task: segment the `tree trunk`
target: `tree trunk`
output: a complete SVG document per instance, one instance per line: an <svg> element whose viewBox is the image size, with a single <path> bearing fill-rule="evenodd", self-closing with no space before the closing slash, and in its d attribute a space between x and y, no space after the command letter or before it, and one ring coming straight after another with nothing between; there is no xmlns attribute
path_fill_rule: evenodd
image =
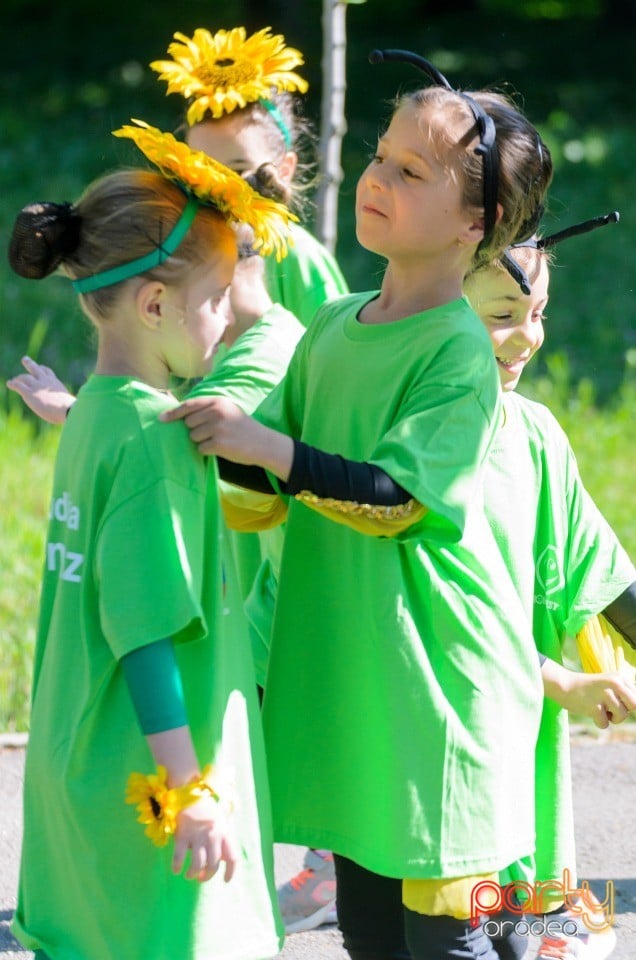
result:
<svg viewBox="0 0 636 960"><path fill-rule="evenodd" d="M346 131L345 108L346 74L345 60L346 48L346 0L323 0L322 28L323 32L321 127L319 149L319 181L316 194L316 235L330 252L334 254L337 240L338 200L339 188L343 178L341 163L341 144Z"/></svg>

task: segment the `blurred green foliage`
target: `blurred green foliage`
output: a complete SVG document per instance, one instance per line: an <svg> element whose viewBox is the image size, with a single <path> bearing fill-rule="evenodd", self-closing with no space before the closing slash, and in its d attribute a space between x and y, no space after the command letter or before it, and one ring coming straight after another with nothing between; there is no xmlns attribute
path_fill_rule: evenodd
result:
<svg viewBox="0 0 636 960"><path fill-rule="evenodd" d="M631 259L636 233L633 198L636 193L636 107L632 93L636 77L633 37L625 18L636 6L631 0L564 0L458 0L445 2L394 0L388 18L386 4L369 0L348 10L348 132L343 145L344 178L340 203L338 256L353 289L377 285L382 263L358 247L354 239L353 200L356 180L367 160L396 91L417 85L421 75L406 65L369 66L366 55L374 46L407 47L426 54L461 88L489 86L510 91L541 131L554 155L556 173L543 229L547 231L614 209L621 210L621 224L562 244L554 270L547 349L566 353L572 378L591 377L600 403L609 400L623 380L627 351L636 347L636 331ZM6 39L0 71L0 228L6 238L19 207L35 199L73 200L92 178L121 164L140 163L135 147L111 137L111 131L135 116L172 131L180 124L183 105L177 96L168 97L147 64L164 53L175 29L190 34L198 25L216 29L244 23L250 31L269 24L306 54L304 73L312 83L304 108L316 128L320 114L321 60L321 1L307 0L301 5L288 5L279 0L227 0L222 11L201 0L184 0L178 8L140 0L131 8L116 0L97 12L76 0L52 7L38 0L5 0L0 17ZM10 272L3 258L0 263L0 293L4 334L0 339L0 379L15 372L36 321L47 328L40 356L75 389L83 380L92 360L93 336L66 281L58 277L39 282L21 280ZM536 372L548 369L542 360Z"/></svg>

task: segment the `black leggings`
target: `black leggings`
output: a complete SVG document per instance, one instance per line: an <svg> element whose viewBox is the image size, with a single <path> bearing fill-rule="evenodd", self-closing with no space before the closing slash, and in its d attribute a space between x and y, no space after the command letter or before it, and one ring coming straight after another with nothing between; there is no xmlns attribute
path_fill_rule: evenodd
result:
<svg viewBox="0 0 636 960"><path fill-rule="evenodd" d="M500 940L491 939L483 930L483 922L473 927L469 922L446 916L427 916L412 911L402 905L402 880L378 875L337 854L334 856L337 884L338 923L343 935L344 946L353 960L521 960L527 949L527 939L513 933Z"/></svg>

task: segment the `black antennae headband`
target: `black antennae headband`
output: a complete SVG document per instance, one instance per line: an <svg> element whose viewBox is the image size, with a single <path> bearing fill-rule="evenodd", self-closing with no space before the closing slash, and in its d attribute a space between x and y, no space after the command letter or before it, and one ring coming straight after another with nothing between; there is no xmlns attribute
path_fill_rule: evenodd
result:
<svg viewBox="0 0 636 960"><path fill-rule="evenodd" d="M541 250L548 249L554 246L558 243L573 236L584 234L611 223L618 223L620 219L620 215L618 211L613 211L611 213L586 220L568 227L558 232L543 238L537 239L532 238L512 245L513 248L522 247L529 247Z"/></svg>

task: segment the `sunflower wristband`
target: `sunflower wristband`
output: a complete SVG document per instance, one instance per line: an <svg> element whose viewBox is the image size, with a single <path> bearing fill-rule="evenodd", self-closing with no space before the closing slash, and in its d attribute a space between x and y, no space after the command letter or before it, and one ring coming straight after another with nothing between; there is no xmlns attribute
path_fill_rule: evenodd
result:
<svg viewBox="0 0 636 960"><path fill-rule="evenodd" d="M164 847L176 830L178 813L207 795L219 804L220 798L209 781L212 771L211 765L204 768L201 777L181 786L170 788L167 783L167 769L163 766L159 765L155 774L147 775L135 772L131 773L128 780L125 803L136 805L138 821L146 826L145 833L157 847Z"/></svg>

